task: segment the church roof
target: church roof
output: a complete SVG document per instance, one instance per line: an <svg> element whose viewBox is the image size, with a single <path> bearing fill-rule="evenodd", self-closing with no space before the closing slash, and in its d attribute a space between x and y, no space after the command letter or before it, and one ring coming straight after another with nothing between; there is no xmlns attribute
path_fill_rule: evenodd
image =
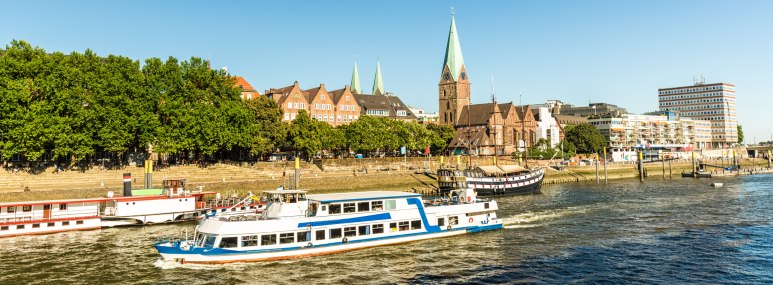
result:
<svg viewBox="0 0 773 285"><path fill-rule="evenodd" d="M377 95L382 95L386 94L384 90L383 82L381 74L380 63L381 62L377 62L376 72L375 75L372 94Z"/></svg>
<svg viewBox="0 0 773 285"><path fill-rule="evenodd" d="M474 104L463 107L458 120L457 126L478 125L488 125L488 122L491 117L499 108L495 108L497 104L493 103L485 103L483 104Z"/></svg>
<svg viewBox="0 0 773 285"><path fill-rule="evenodd" d="M456 28L455 21L453 15L446 49L446 52L443 65L448 67L452 75L454 80L458 80L460 74L464 63L462 52L458 35Z"/></svg>
<svg viewBox="0 0 773 285"><path fill-rule="evenodd" d="M351 89L352 93L360 93L364 91L361 88L360 82L358 69L356 61L355 60L354 67L351 82Z"/></svg>

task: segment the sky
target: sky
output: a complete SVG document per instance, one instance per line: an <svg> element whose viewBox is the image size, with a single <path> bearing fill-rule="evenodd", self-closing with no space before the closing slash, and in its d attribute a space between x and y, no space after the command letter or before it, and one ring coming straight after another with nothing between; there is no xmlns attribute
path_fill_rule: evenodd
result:
<svg viewBox="0 0 773 285"><path fill-rule="evenodd" d="M400 97L405 103L433 112L438 110L438 88L453 6L467 73L470 79L473 104L490 101L493 76L497 101L518 103L520 93L524 104L538 104L550 99L558 99L570 104L583 105L590 101L616 104L635 114L657 110L657 89L691 85L694 77L703 76L707 83L726 82L736 85L738 120L743 127L747 143L771 140L773 132L771 109L773 96L773 1L689 1L559 1L542 1L4 1L0 7L0 46L8 45L14 39L27 41L50 52L94 51L100 55L117 54L143 61L150 57L188 59L195 56L211 60L213 67L227 67L229 74L242 76L259 91L289 85L296 81L305 89L324 83L329 91L350 83L354 60L358 64L362 88L369 93L373 83L376 61L380 59L385 89Z"/></svg>

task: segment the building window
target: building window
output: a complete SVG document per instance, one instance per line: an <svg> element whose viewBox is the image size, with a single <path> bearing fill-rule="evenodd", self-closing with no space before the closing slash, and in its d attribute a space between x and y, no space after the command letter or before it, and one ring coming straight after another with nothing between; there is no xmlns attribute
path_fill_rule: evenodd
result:
<svg viewBox="0 0 773 285"><path fill-rule="evenodd" d="M258 246L258 235L251 235L249 236L242 236L241 239L241 246L244 247Z"/></svg>
<svg viewBox="0 0 773 285"><path fill-rule="evenodd" d="M323 93L321 96L322 101L323 100L325 99L325 95Z"/></svg>
<svg viewBox="0 0 773 285"><path fill-rule="evenodd" d="M277 243L277 241L276 234L272 234L268 235L262 235L261 238L261 245L273 245Z"/></svg>
<svg viewBox="0 0 773 285"><path fill-rule="evenodd" d="M397 116L407 116L407 112L404 110L397 110Z"/></svg>

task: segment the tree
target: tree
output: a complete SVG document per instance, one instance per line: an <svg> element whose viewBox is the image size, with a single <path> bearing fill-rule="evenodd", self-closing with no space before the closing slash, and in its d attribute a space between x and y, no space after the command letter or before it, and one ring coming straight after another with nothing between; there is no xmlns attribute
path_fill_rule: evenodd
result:
<svg viewBox="0 0 773 285"><path fill-rule="evenodd" d="M600 133L598 129L592 125L587 123L582 123L572 128L565 133L565 139L576 147L577 152L588 153L593 153L599 151L606 145L605 138Z"/></svg>
<svg viewBox="0 0 773 285"><path fill-rule="evenodd" d="M456 130L452 126L448 125L440 125L430 124L425 127L436 135L432 141L431 145L431 149L432 153L437 154L442 153L451 141L456 134Z"/></svg>
<svg viewBox="0 0 773 285"><path fill-rule="evenodd" d="M299 151L307 157L317 154L322 148L322 142L320 139L320 124L325 124L312 119L311 119L305 110L300 110L298 114L289 127L288 135L287 139L290 143L291 147L297 151Z"/></svg>
<svg viewBox="0 0 773 285"><path fill-rule="evenodd" d="M739 144L743 143L744 139L744 135L743 130L741 125L737 125L737 130L738 142Z"/></svg>

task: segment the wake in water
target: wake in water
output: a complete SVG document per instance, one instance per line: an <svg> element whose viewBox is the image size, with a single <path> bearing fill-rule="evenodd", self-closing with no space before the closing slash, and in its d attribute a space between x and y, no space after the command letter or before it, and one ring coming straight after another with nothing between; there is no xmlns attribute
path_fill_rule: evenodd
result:
<svg viewBox="0 0 773 285"><path fill-rule="evenodd" d="M547 222L567 216L573 215L584 214L588 212L590 208L584 207L569 207L561 209L551 209L542 211L528 212L509 217L502 218L503 227L507 229L515 229L537 227L547 224Z"/></svg>

